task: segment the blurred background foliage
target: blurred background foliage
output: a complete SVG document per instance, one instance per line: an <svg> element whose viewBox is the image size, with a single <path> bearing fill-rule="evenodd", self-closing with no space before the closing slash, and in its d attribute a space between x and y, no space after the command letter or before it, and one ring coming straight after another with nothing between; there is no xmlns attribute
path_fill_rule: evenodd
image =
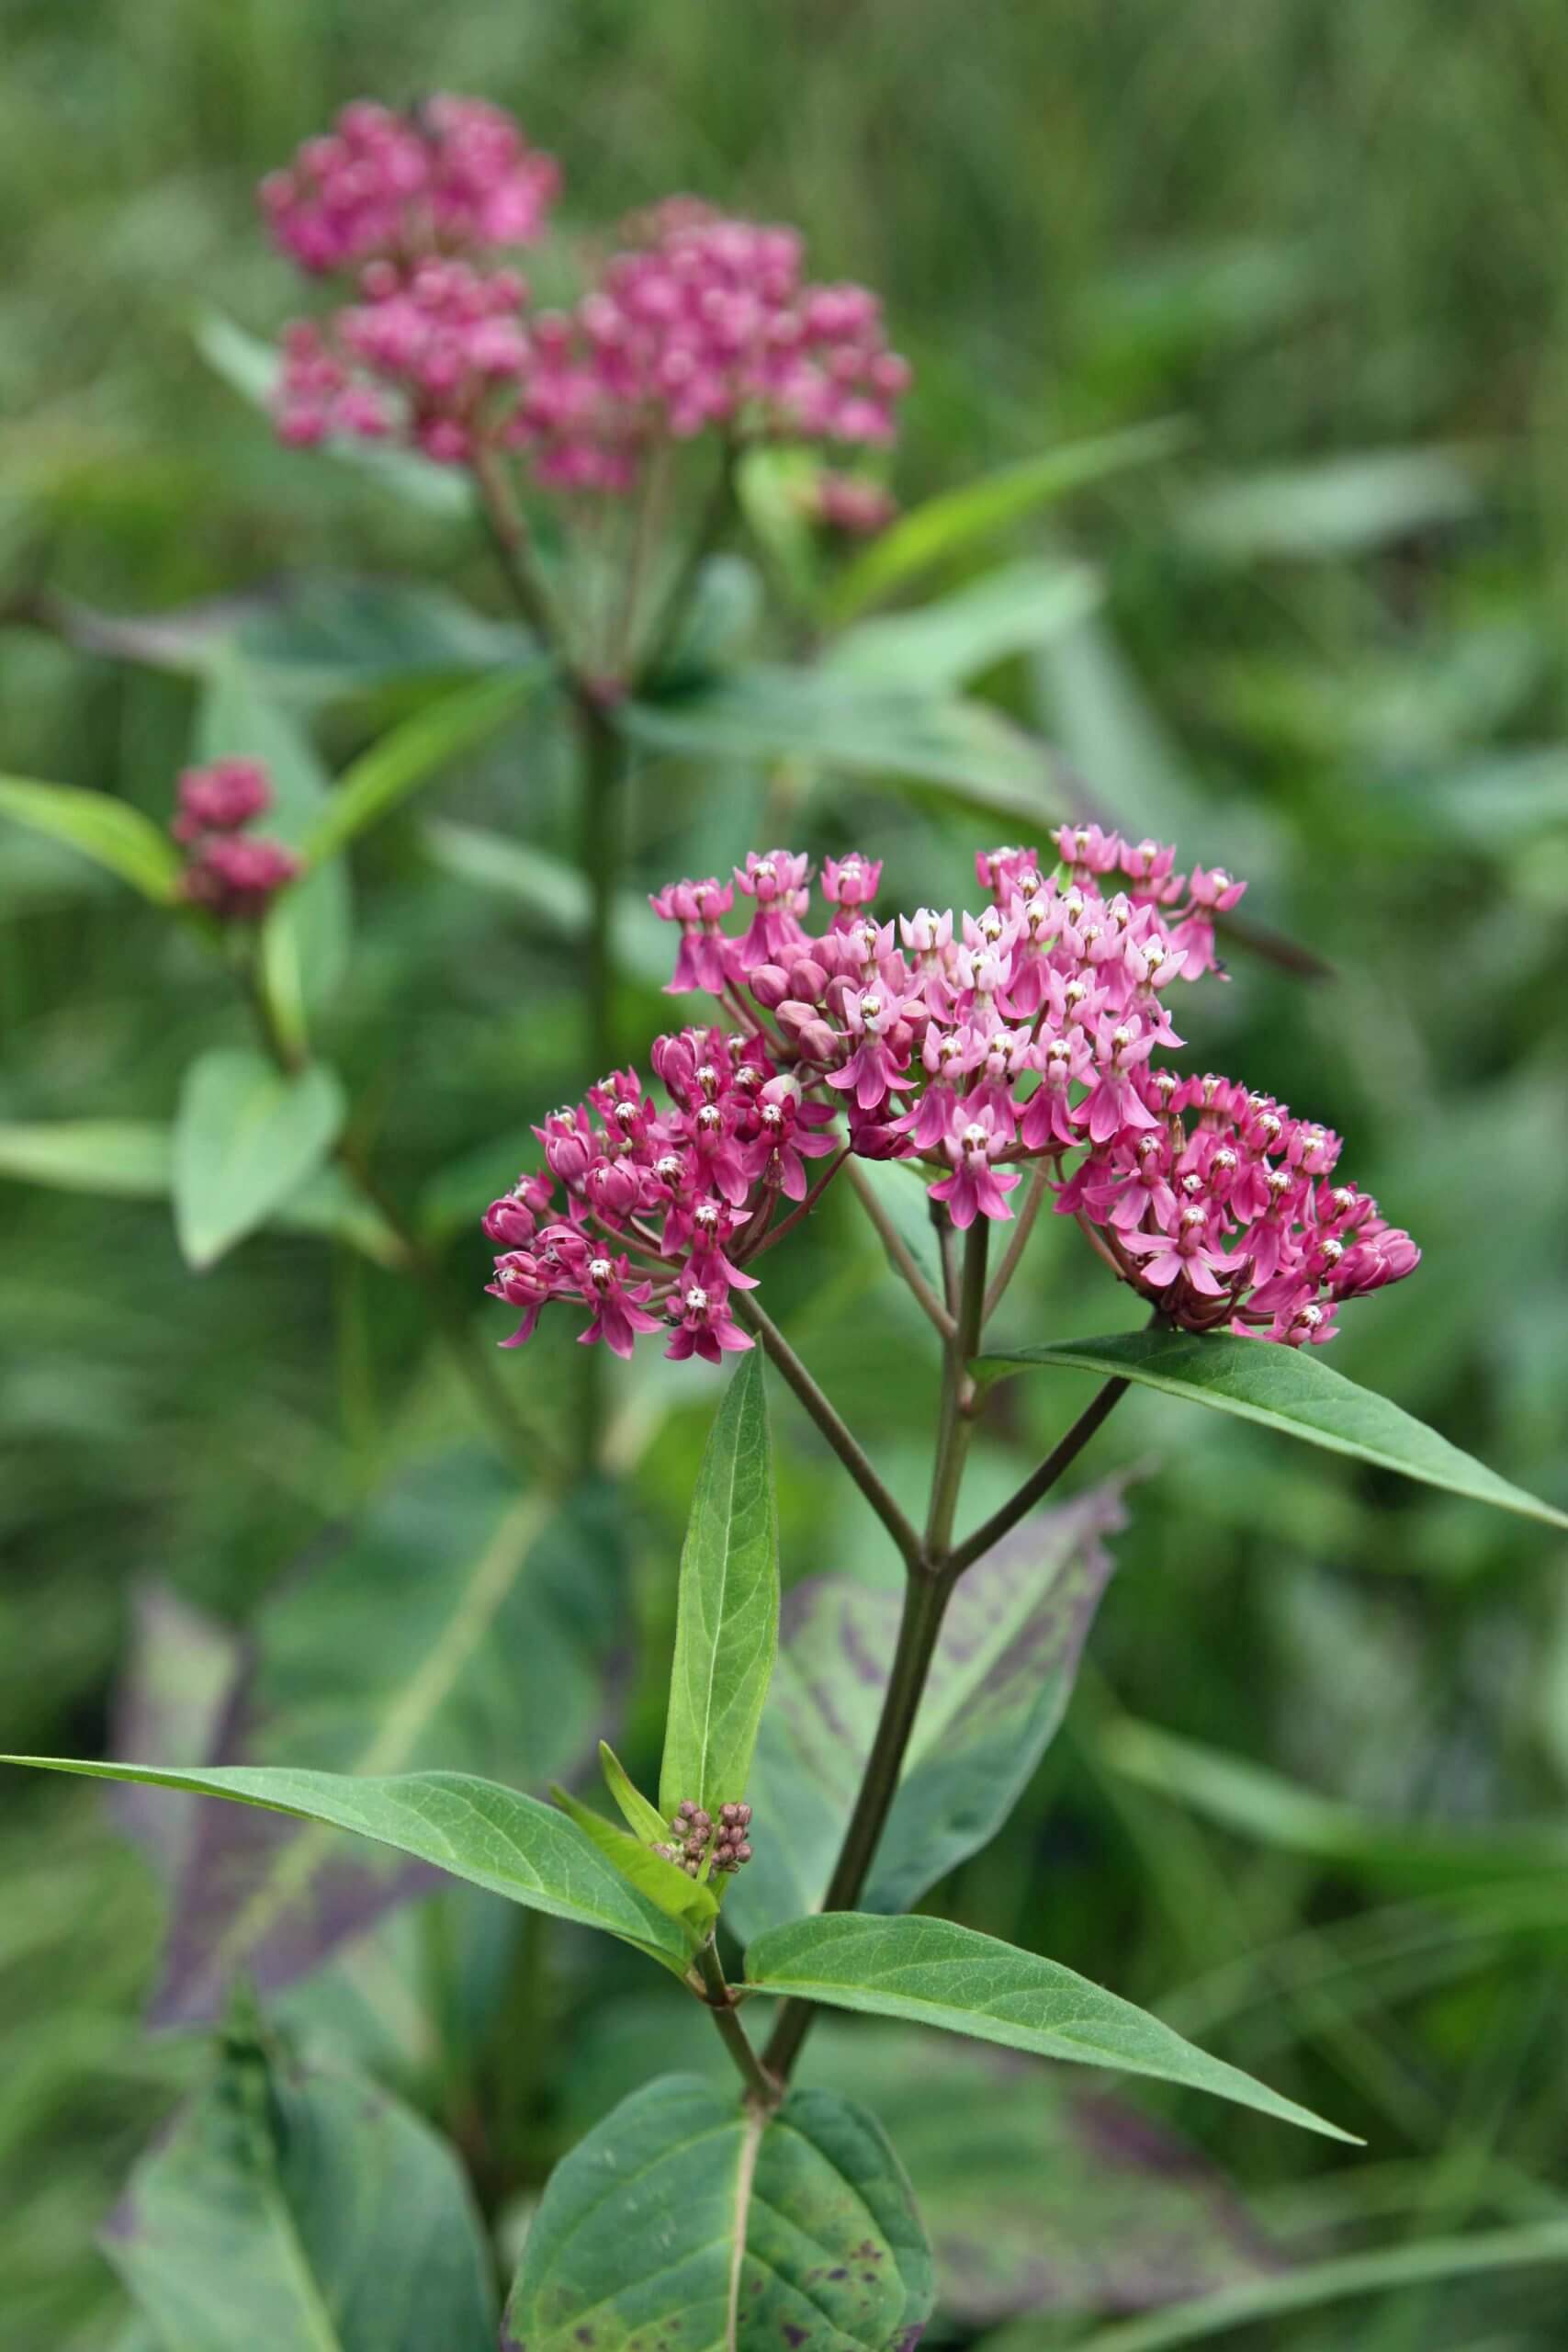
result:
<svg viewBox="0 0 1568 2352"><path fill-rule="evenodd" d="M6 768L114 791L162 818L200 716L191 678L70 643L59 601L146 616L301 573L409 575L502 621L505 603L468 520L400 502L374 473L282 450L197 345L209 308L267 334L297 298L254 225L252 183L350 96L474 88L509 106L567 167L569 232L682 187L806 229L816 270L875 285L917 373L896 480L908 501L1072 437L1175 415L1184 446L964 556L945 589L1002 553L1086 562L1100 601L985 675L987 696L1058 746L1096 808L1254 877L1245 913L1323 962L1315 978L1236 946L1233 985L1190 1001L1191 1052L1344 1130L1347 1166L1426 1247L1420 1277L1351 1314L1333 1360L1561 1505L1568 1268L1560 1216L1568 1124L1568 674L1560 617L1568 563L1568 18L1530 0L1457 11L1427 0L1122 0L1120 6L815 0L770 10L597 0L429 11L400 0L8 0L0 113L0 647ZM816 2064L879 2085L944 2256L943 2329L965 2341L1010 2318L1019 2346L1089 2343L1116 2310L1324 2257L1565 2217L1568 2086L1561 2031L1568 1895L1561 1867L1434 1857L1409 1827L1551 1825L1568 1782L1568 1613L1560 1537L1134 1395L1080 1475L1146 1464L1069 1719L1009 1830L933 1903L1094 1974L1368 2138L1342 2157L1224 2106L1101 2127L1050 2070L922 2052L833 2025ZM473 1430L413 1293L366 1259L304 1235L263 1235L203 1278L184 1271L164 1207L126 1197L114 1174L74 1196L0 1180L0 1701L6 1748L109 1753L141 1589L154 1581L272 1657L303 1761L341 1763L395 1694L409 1629L374 1658L376 1567L301 1631L300 1557L402 1466ZM488 834L559 854L570 841L569 763L544 708L463 761L355 851L354 961L324 1030L388 1183L419 1215L485 1345L479 1208L517 1170L528 1121L581 1086L574 959ZM135 2154L203 2064L200 2041L138 2027L159 1974L163 1896L91 1788L7 1786L0 1872L0 2296L14 2352L80 2352L117 2341L120 2290L90 2246ZM283 2000L297 2034L378 2071L454 2132L505 2245L557 2153L702 2023L644 1994L633 1962L452 1894L395 1913ZM151 909L11 829L0 833L0 1120L168 1116L191 1054L241 1034L211 968ZM765 832L887 850L889 902L961 899L988 820L870 779L654 751L633 791L638 883L720 866ZM619 1506L537 1604L605 1670L628 1761L656 1753L679 1532L714 1389L643 1366L615 1381ZM918 1324L844 1201L770 1264L770 1304L900 1484L919 1478L931 1375ZM421 697L409 637L445 683L487 657L449 605L362 606L325 591L254 658L335 768ZM1236 2328L1235 2343L1466 2352L1561 2344L1562 2273L1523 2267ZM781 1397L784 1574L889 1577L876 1532ZM1071 1232L1045 1228L1006 1311L1018 1339L1099 1331L1130 1319ZM1070 1380L1011 1384L975 1480L977 1506L1077 1402ZM541 1777L497 1732L505 1694L465 1687L420 1758ZM504 1370L532 1410L558 1411L570 1340L556 1333ZM1002 2115L987 2196L939 2102ZM668 1019L631 924L626 1034Z"/></svg>

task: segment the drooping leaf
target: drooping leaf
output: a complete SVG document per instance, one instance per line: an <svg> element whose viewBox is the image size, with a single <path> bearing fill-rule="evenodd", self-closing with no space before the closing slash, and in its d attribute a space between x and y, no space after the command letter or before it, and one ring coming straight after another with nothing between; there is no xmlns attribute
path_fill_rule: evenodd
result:
<svg viewBox="0 0 1568 2352"><path fill-rule="evenodd" d="M622 1567L614 1490L558 1505L542 1494L523 1494L486 1453L466 1448L422 1465L369 1506L338 1548L279 1588L251 1628L252 1668L220 1753L201 1762L307 1765L345 1774L378 1776L438 1765L535 1788L585 1758L604 1715L607 1654ZM169 1939L152 2015L162 2022L214 2015L237 1968L269 1991L293 1982L397 1903L431 1883L428 1871L266 1811L205 1804L175 1894Z"/></svg>
<svg viewBox="0 0 1568 2352"><path fill-rule="evenodd" d="M668 2075L629 2097L556 2168L532 2225L502 2331L505 2352L581 2352L586 2337L598 2352L649 2352L668 2343L691 2352L906 2352L916 2341L931 2305L931 2262L903 2172L881 2128L868 2112L829 2090L794 2091L770 2120L695 2076Z"/></svg>
<svg viewBox="0 0 1568 2352"><path fill-rule="evenodd" d="M346 1106L335 1075L317 1064L288 1076L256 1051L220 1047L201 1056L186 1074L174 1136L173 1192L176 1232L182 1251L191 1267L204 1271L289 1199L321 1167L340 1128Z"/></svg>
<svg viewBox="0 0 1568 2352"><path fill-rule="evenodd" d="M3 1763L193 1792L356 1834L516 1903L619 1937L682 1974L686 1965L686 1940L680 1927L616 1872L576 1826L549 1804L468 1774L432 1771L378 1777L303 1770L289 1767L212 1767L202 1770L174 1770L58 1758L0 1756Z"/></svg>
<svg viewBox="0 0 1568 2352"><path fill-rule="evenodd" d="M1190 435L1180 420L1163 418L1062 447L999 469L931 498L905 514L840 572L829 596L829 618L840 627L931 565L969 552L981 539L1077 491L1134 466L1156 460L1179 449Z"/></svg>
<svg viewBox="0 0 1568 2352"><path fill-rule="evenodd" d="M1004 2051L921 2030L848 2019L822 2021L802 2056L804 2081L852 2081L880 2119L908 2174L936 2257L938 2312L964 2328L985 2329L1023 2313L1148 2310L1276 2274L1281 2259L1222 2171L1191 2144L1120 2096L1085 2090L1073 2077Z"/></svg>
<svg viewBox="0 0 1568 2352"><path fill-rule="evenodd" d="M1037 827L1064 813L1051 752L987 704L919 688L883 687L828 671L753 665L677 698L624 704L616 721L641 748L703 758L764 762L792 758L828 769L931 788L995 817Z"/></svg>
<svg viewBox="0 0 1568 2352"><path fill-rule="evenodd" d="M632 1831L645 1842L664 1842L670 1834L667 1823L654 1804L641 1794L609 1745L603 1740L598 1744L601 1767L606 1786Z"/></svg>
<svg viewBox="0 0 1568 2352"><path fill-rule="evenodd" d="M89 1120L0 1125L0 1175L68 1191L135 1199L168 1199L173 1192L175 1156L174 1129L151 1120ZM398 1238L348 1184L341 1170L330 1164L316 1170L267 1215L266 1224L342 1240L380 1263L397 1264L402 1250Z"/></svg>
<svg viewBox="0 0 1568 2352"><path fill-rule="evenodd" d="M540 689L549 675L549 664L539 662L486 677L441 698L385 735L342 774L303 839L303 854L312 865L329 860L465 752L495 733Z"/></svg>
<svg viewBox="0 0 1568 2352"><path fill-rule="evenodd" d="M862 679L874 685L952 690L1001 661L1039 645L1093 609L1104 592L1096 575L1086 565L1033 559L992 570L948 596L913 609L862 621L835 641L825 660L829 673Z"/></svg>
<svg viewBox="0 0 1568 2352"><path fill-rule="evenodd" d="M954 1592L919 1709L900 1785L862 1902L867 1911L898 1912L998 1832L1057 1727L1070 1693L1081 1650L1113 1563L1102 1539L1124 1523L1117 1484L1032 1516L967 1572ZM752 1936L819 1906L872 1743L897 1638L899 1596L831 1575L794 1587L784 1601L779 1657L753 1767L750 1792L759 1831L754 1857L726 1900L738 1930Z"/></svg>
<svg viewBox="0 0 1568 2352"><path fill-rule="evenodd" d="M747 1951L747 1982L757 1989L926 2024L1041 2055L1145 2075L1208 2092L1337 2140L1354 2137L1190 2043L1149 2014L1055 1962L949 1921L916 1917L891 1918L843 1912L809 1917L767 1932Z"/></svg>
<svg viewBox="0 0 1568 2352"><path fill-rule="evenodd" d="M183 861L171 840L142 812L125 802L89 789L0 775L0 816L51 838L119 876L158 904L174 901Z"/></svg>
<svg viewBox="0 0 1568 2352"><path fill-rule="evenodd" d="M723 1803L742 1800L777 1645L779 1609L778 1533L761 1351L742 1355L712 1429L700 1468L681 1564L676 1635L660 1786L660 1808L668 1818L685 1799L716 1815Z"/></svg>
<svg viewBox="0 0 1568 2352"><path fill-rule="evenodd" d="M988 1380L1036 1365L1070 1367L1134 1381L1252 1421L1420 1482L1565 1528L1568 1515L1506 1481L1395 1405L1334 1371L1318 1353L1228 1335L1147 1329L1104 1338L1023 1349L982 1359L977 1369Z"/></svg>
<svg viewBox="0 0 1568 2352"><path fill-rule="evenodd" d="M232 649L215 663L201 690L191 755L199 763L227 757L253 758L265 764L275 803L257 828L299 854L326 804L330 784L324 768L300 719L263 686ZM352 902L347 865L341 860L320 866L282 892L268 911L262 928L262 978L278 1025L290 1046L304 1051L310 1019L330 1002L347 968L352 928Z"/></svg>
<svg viewBox="0 0 1568 2352"><path fill-rule="evenodd" d="M668 1915L691 1928L691 1951L717 1917L718 1905L709 1885L687 1877L682 1870L654 1852L638 1838L599 1815L592 1807L558 1785L550 1790L554 1801L627 1881Z"/></svg>
<svg viewBox="0 0 1568 2352"><path fill-rule="evenodd" d="M140 2165L105 2234L105 2249L166 2352L486 2352L494 2342L495 2314L482 2222L454 2154L423 2120L368 2081L272 2059L254 2040L227 2037L218 2075Z"/></svg>

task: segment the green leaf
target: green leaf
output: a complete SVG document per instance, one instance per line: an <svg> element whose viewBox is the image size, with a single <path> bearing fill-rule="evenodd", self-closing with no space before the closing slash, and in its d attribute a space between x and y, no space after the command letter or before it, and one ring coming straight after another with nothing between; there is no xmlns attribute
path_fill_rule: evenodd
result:
<svg viewBox="0 0 1568 2352"><path fill-rule="evenodd" d="M1094 1488L1065 1506L1034 1513L966 1572L949 1605L894 1802L862 1902L865 1911L899 1912L996 1835L1016 1803L1063 1716L1086 1637L1113 1564L1102 1538L1124 1520L1118 1484ZM795 1585L784 1600L781 1649L763 1719L749 1791L763 1836L726 1901L732 1925L745 1937L819 1907L872 1745L897 1640L900 1596L833 1574Z"/></svg>
<svg viewBox="0 0 1568 2352"><path fill-rule="evenodd" d="M1076 1342L1049 1344L982 1358L975 1369L987 1382L1035 1365L1062 1366L1129 1380L1221 1410L1423 1483L1568 1529L1568 1515L1508 1483L1389 1401L1334 1372L1317 1353L1230 1335L1150 1329Z"/></svg>
<svg viewBox="0 0 1568 2352"><path fill-rule="evenodd" d="M1181 447L1190 436L1180 419L1161 419L1062 447L993 471L913 507L841 571L828 598L829 620L840 627L920 571L971 549L977 541L1077 491L1133 466L1158 459Z"/></svg>
<svg viewBox="0 0 1568 2352"><path fill-rule="evenodd" d="M0 1174L67 1191L135 1199L168 1199L174 1185L174 1129L155 1121L83 1120L27 1124L0 1124ZM396 1235L353 1191L340 1169L328 1165L314 1173L267 1215L267 1224L344 1241L381 1264L400 1263L402 1247Z"/></svg>
<svg viewBox="0 0 1568 2352"><path fill-rule="evenodd" d="M552 1785L550 1796L631 1884L649 1898L661 1910L689 1928L691 1954L717 1917L718 1905L709 1886L686 1876L682 1870L652 1851L641 1839L610 1822L558 1785Z"/></svg>
<svg viewBox="0 0 1568 2352"><path fill-rule="evenodd" d="M166 905L174 901L183 862L173 842L143 812L104 793L0 775L0 817L8 818L77 852L128 882L154 902Z"/></svg>
<svg viewBox="0 0 1568 2352"><path fill-rule="evenodd" d="M1104 591L1096 574L1085 565L1028 560L985 573L951 595L912 610L863 621L836 640L825 659L829 673L858 678L874 684L952 690L998 662L1043 643L1097 607Z"/></svg>
<svg viewBox="0 0 1568 2352"><path fill-rule="evenodd" d="M544 1491L518 1493L514 1476L484 1451L468 1446L420 1464L363 1510L343 1542L303 1572L283 1577L247 1630L251 1669L230 1715L239 1733L221 1752L193 1757L200 1764L297 1765L371 1777L440 1766L527 1788L586 1758L605 1707L604 1679L625 1573L615 1487L606 1485L561 1503ZM274 1815L204 1804L187 1867L175 1889L168 1943L152 2012L161 2023L212 2016L239 1968L267 1992L293 1982L426 1883L408 1863ZM164 1746L137 1762L182 1752Z"/></svg>
<svg viewBox="0 0 1568 2352"><path fill-rule="evenodd" d="M1459 450L1430 448L1347 453L1300 467L1270 469L1212 484L1191 497L1179 516L1179 528L1189 543L1211 558L1244 565L1264 560L1350 560L1433 528L1462 522L1477 513L1480 502L1472 466Z"/></svg>
<svg viewBox="0 0 1568 2352"><path fill-rule="evenodd" d="M1190 2304L1111 2324L1077 2340L1076 2352L1174 2352L1176 2347L1361 2296L1527 2267L1568 2263L1568 2222L1549 2219L1515 2228L1453 2235L1329 2257L1268 2278L1226 2288ZM992 2352L1044 2352L1059 2339L1022 2322L988 2339ZM1356 2340L1337 2330L1339 2342Z"/></svg>
<svg viewBox="0 0 1568 2352"><path fill-rule="evenodd" d="M1337 2140L1352 2136L1201 2051L1141 2009L1055 1962L949 1921L916 1917L887 1918L847 1912L809 1917L765 1933L747 1952L747 1982L756 1989L937 2027L1041 2055L1139 2074L1201 2089Z"/></svg>
<svg viewBox="0 0 1568 2352"><path fill-rule="evenodd" d="M43 1757L0 1756L1 1763L187 1791L355 1833L523 1905L614 1935L683 1975L687 1941L678 1924L626 1883L573 1823L546 1803L468 1774L434 1771L363 1777L281 1767L232 1766L179 1770Z"/></svg>
<svg viewBox="0 0 1568 2352"><path fill-rule="evenodd" d="M627 2098L555 2171L533 2221L502 2328L502 2352L634 2352L665 2343L667 2324L679 2316L682 2352L779 2352L779 2346L821 2346L824 2352L881 2352L913 2344L932 2305L931 2258L904 2174L886 2136L871 2114L830 2090L793 2091L770 2120L694 2076L668 2075Z"/></svg>
<svg viewBox="0 0 1568 2352"><path fill-rule="evenodd" d="M681 1562L677 1622L660 1800L666 1819L687 1799L716 1815L722 1803L742 1800L777 1646L780 1589L776 1511L761 1351L753 1348L733 1374L704 1453Z"/></svg>
<svg viewBox="0 0 1568 2352"><path fill-rule="evenodd" d="M485 2352L494 2342L495 2318L483 2224L453 2153L421 2119L367 2080L273 2060L254 2041L229 2036L216 2080L192 2101L132 2174L126 2198L107 2229L104 2249L167 2352Z"/></svg>
<svg viewBox="0 0 1568 2352"><path fill-rule="evenodd" d="M333 1074L318 1065L287 1076L257 1052L220 1047L202 1056L186 1074L175 1132L173 1177L175 1226L182 1252L194 1268L204 1271L265 1219L322 1165L342 1125L345 1108L341 1088Z"/></svg>
<svg viewBox="0 0 1568 2352"><path fill-rule="evenodd" d="M576 941L586 935L590 919L589 893L580 869L533 844L487 830L444 820L429 820L421 830L423 845L435 865L456 879L511 900L525 910L533 925L550 936ZM613 944L616 966L629 978L661 990L670 975L671 959L667 929L651 912L647 899L626 892L618 896L614 910Z"/></svg>
<svg viewBox="0 0 1568 2352"><path fill-rule="evenodd" d="M630 702L616 710L616 722L640 748L712 760L768 761L794 759L838 771L931 788L1005 820L1039 826L1064 812L1052 752L986 703L919 688L878 686L831 672L758 664L735 673L704 689L663 701Z"/></svg>
<svg viewBox="0 0 1568 2352"><path fill-rule="evenodd" d="M607 1742L599 1741L599 1756L605 1784L633 1832L646 1843L665 1842L670 1835L668 1824L652 1803L641 1794Z"/></svg>
<svg viewBox="0 0 1568 2352"><path fill-rule="evenodd" d="M457 757L496 732L536 693L550 674L549 664L542 662L486 677L442 698L386 734L340 775L325 804L305 834L301 849L309 864L319 865L333 856Z"/></svg>

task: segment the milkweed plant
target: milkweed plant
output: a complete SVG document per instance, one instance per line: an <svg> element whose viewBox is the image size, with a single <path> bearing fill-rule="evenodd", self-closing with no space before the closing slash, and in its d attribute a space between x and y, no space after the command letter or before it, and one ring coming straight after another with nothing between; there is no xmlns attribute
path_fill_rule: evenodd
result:
<svg viewBox="0 0 1568 2352"><path fill-rule="evenodd" d="M415 1282L527 1509L549 1517L605 1479L604 1428L626 1359L661 1352L700 1396L722 1383L676 1578L674 1647L658 1788L637 1786L593 1723L610 1809L569 1786L528 1792L411 1752L382 1726L342 1773L287 1755L28 1762L263 1808L291 1844L294 1894L266 1897L266 1842L231 1849L210 1941L173 1960L171 2015L226 2013L219 2073L142 2165L107 2243L160 2346L334 2343L372 2352L886 2352L919 2339L937 2295L929 2233L893 2143L855 2087L852 2041L828 2087L795 2072L824 2010L864 2012L1055 2062L1158 2078L1329 2136L1339 2129L1056 1961L919 1905L934 1883L1000 1832L1059 1715L1124 1505L1122 1483L1052 1499L1128 1389L1137 1385L1476 1499L1563 1522L1330 1363L1341 1317L1420 1267L1418 1246L1357 1181L1338 1135L1276 1097L1268 1070L1201 1068L1240 877L1078 809L1049 807L1037 765L1030 839L998 847L970 795L972 866L928 875L929 904L890 905L878 846L795 841L653 890L671 1009L661 1035L625 1032L626 776L641 746L735 720L736 678L704 678L692 627L728 545L756 531L795 658L767 667L750 706L807 713L806 752L830 763L837 718L859 736L894 705L821 699L834 639L924 560L880 473L911 378L865 288L810 277L801 236L675 196L607 237L548 245L561 175L503 113L477 98L439 96L404 114L360 102L261 188L266 229L312 289L310 315L285 329L263 395L300 463L366 456L459 483L515 604L521 651L377 741L329 791L281 772L274 732L211 731L159 824L104 795L6 778L0 808L96 858L160 904L229 982L252 1037L197 1058L158 1164L187 1260L203 1269L268 1221L331 1234ZM537 689L557 695L577 746L570 979L581 1003L581 1097L537 1122L536 1157L481 1212L497 1326L476 1340L474 1260L459 1282L376 1166L365 1117L314 1043L342 959L343 868L354 840ZM734 2076L672 2072L646 2083L562 2155L536 2206L500 2318L479 2221L453 2158L404 2109L291 2059L255 1999L423 1883L424 1866L629 1947L718 2038ZM829 1193L865 1220L928 1335L931 1408L922 1480L883 1469L769 1305L785 1254L830 1272L844 1219L816 1215ZM903 1599L840 1642L805 1616L784 1632L767 1392L787 1388L897 1555ZM989 1328L1028 1252L1061 1220L1139 1314L1108 1338L995 1347ZM1096 1376L1091 1401L987 1512L965 1507L970 1449L1004 1381L1060 1367ZM931 1692L952 1683L986 1614L1012 1623L1017 1670L930 1736ZM525 1654L489 1660L528 1682L533 1743L579 1781L569 1676ZM560 1324L587 1352L570 1442L533 1381L528 1342ZM336 1906L310 1874L340 1832L379 1847ZM288 2212L308 2285L285 2283L263 2212ZM33 1140L39 1181L76 1182L65 1129ZM307 2336L290 2299L309 2290L333 2326ZM447 1487L421 1540L470 1505Z"/></svg>

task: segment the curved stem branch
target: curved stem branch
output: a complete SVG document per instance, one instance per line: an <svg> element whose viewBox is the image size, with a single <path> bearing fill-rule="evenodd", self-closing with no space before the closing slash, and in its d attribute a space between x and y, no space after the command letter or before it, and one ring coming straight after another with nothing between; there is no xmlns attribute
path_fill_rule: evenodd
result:
<svg viewBox="0 0 1568 2352"><path fill-rule="evenodd" d="M911 1251L883 1207L873 1188L859 1167L852 1162L848 1170L850 1182L893 1263L925 1314L946 1340L955 1334L956 1321L929 1284Z"/></svg>
<svg viewBox="0 0 1568 2352"><path fill-rule="evenodd" d="M725 1977L715 1944L711 1938L698 1951L696 1967L703 1983L701 1996L712 2016L752 2100L768 2111L777 2106L783 2094L783 2083L768 2069L754 2049L738 2014L739 2006Z"/></svg>
<svg viewBox="0 0 1568 2352"><path fill-rule="evenodd" d="M1109 1379L1046 1458L1010 1498L950 1555L953 1573L960 1573L1007 1534L1047 1494L1101 1425L1130 1384L1122 1376Z"/></svg>

